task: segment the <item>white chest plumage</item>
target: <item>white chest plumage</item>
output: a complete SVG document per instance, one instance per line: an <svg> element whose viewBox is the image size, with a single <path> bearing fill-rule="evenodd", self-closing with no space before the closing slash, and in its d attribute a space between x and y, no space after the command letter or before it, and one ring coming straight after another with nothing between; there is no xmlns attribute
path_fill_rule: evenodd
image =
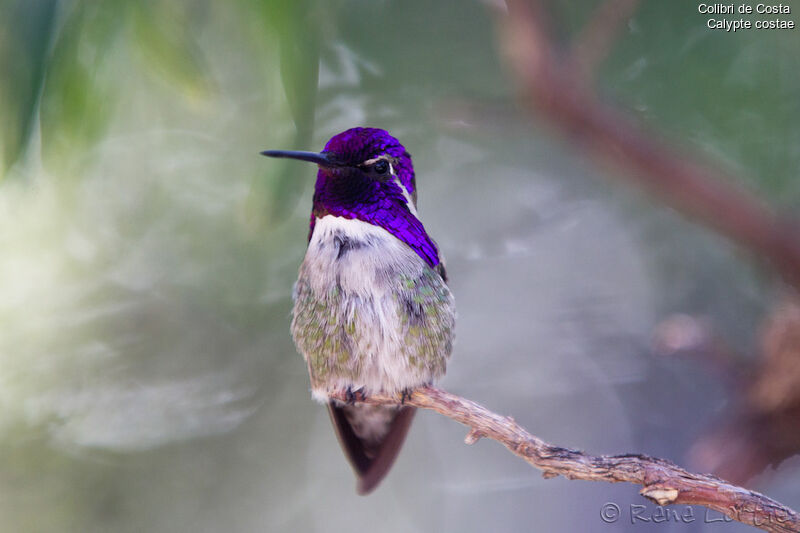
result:
<svg viewBox="0 0 800 533"><path fill-rule="evenodd" d="M407 245L382 228L361 221L328 215L317 219L295 290L292 332L297 346L309 364L313 394L318 400L326 401L331 391L362 389L366 393L384 392L392 394L430 382L444 373L446 359L451 352L455 311L452 295L439 275Z"/></svg>

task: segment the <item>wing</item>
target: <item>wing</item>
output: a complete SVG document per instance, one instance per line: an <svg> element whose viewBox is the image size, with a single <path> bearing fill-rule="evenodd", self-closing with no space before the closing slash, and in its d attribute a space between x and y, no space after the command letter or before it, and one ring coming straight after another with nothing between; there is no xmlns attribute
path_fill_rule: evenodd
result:
<svg viewBox="0 0 800 533"><path fill-rule="evenodd" d="M440 263L436 265L435 270L441 277L443 281L444 281L446 285L448 281L447 274L445 266L443 259L442 258Z"/></svg>

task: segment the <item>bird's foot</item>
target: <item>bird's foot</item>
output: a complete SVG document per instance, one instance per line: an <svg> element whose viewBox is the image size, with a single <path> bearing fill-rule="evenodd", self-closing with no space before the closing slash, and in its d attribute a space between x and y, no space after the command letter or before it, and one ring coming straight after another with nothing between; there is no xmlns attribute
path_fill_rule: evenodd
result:
<svg viewBox="0 0 800 533"><path fill-rule="evenodd" d="M356 402L356 397L354 391L353 391L351 386L347 386L345 393L345 397L347 405L352 405Z"/></svg>
<svg viewBox="0 0 800 533"><path fill-rule="evenodd" d="M411 388L404 388L401 392L400 397L400 401L401 405L405 405L406 400L410 399L415 389Z"/></svg>
<svg viewBox="0 0 800 533"><path fill-rule="evenodd" d="M363 402L366 400L367 396L363 388L353 390L352 386L348 386L345 391L345 397L347 405L352 405L358 402Z"/></svg>

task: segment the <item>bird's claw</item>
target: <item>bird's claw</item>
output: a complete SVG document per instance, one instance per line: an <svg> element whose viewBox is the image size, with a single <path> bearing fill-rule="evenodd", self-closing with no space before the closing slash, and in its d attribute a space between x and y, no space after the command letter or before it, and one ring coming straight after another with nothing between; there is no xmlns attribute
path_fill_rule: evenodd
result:
<svg viewBox="0 0 800 533"><path fill-rule="evenodd" d="M414 392L412 388L405 388L401 391L401 395L400 400L401 405L405 405L406 400L410 399L413 393Z"/></svg>
<svg viewBox="0 0 800 533"><path fill-rule="evenodd" d="M345 398L347 405L352 405L358 402L362 402L366 401L367 396L363 389L359 389L353 390L352 386L348 386L345 391Z"/></svg>

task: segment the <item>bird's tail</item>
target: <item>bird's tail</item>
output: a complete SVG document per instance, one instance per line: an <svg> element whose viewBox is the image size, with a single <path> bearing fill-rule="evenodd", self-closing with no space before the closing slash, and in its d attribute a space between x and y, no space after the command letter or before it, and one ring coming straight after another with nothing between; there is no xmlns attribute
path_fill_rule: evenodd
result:
<svg viewBox="0 0 800 533"><path fill-rule="evenodd" d="M363 496L373 490L387 474L401 449L416 410L412 407L381 406L364 404L346 405L336 402L330 402L327 407L341 445L358 476L357 492Z"/></svg>

